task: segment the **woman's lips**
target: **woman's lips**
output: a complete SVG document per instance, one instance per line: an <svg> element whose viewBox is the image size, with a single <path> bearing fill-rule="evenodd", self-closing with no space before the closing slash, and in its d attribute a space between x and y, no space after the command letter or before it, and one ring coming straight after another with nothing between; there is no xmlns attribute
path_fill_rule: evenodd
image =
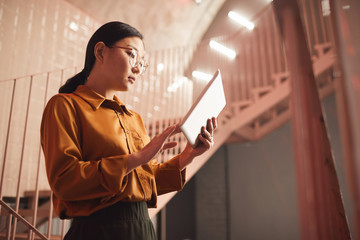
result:
<svg viewBox="0 0 360 240"><path fill-rule="evenodd" d="M131 84L134 84L135 82L135 78L133 77L128 77L129 80Z"/></svg>

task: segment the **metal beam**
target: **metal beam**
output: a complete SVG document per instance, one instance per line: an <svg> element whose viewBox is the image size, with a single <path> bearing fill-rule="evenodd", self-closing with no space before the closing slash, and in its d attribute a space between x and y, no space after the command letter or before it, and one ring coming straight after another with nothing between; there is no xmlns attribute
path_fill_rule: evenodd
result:
<svg viewBox="0 0 360 240"><path fill-rule="evenodd" d="M310 55L303 26L301 20L300 11L296 0L273 0L275 14L278 20L280 30L284 43L290 75L291 89L293 89L291 96L292 122L294 149L298 191L298 200L299 204L302 239L310 240L325 239L351 239L337 177L333 158L321 107L320 99L318 94Z"/></svg>

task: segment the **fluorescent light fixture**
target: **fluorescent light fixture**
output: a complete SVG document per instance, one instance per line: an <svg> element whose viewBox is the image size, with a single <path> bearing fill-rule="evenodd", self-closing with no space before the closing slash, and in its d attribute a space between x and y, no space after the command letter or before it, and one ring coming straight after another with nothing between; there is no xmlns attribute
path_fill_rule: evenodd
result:
<svg viewBox="0 0 360 240"><path fill-rule="evenodd" d="M321 3L323 16L329 16L331 13L329 0L322 0Z"/></svg>
<svg viewBox="0 0 360 240"><path fill-rule="evenodd" d="M217 42L213 40L211 40L209 44L212 49L216 50L232 59L234 59L236 56L236 54L234 50L228 48Z"/></svg>
<svg viewBox="0 0 360 240"><path fill-rule="evenodd" d="M74 31L78 31L79 29L78 23L77 25L75 22L71 22L69 28L70 26L70 30L71 29Z"/></svg>
<svg viewBox="0 0 360 240"><path fill-rule="evenodd" d="M238 14L233 11L230 11L228 14L229 17L233 20L249 29L249 30L253 30L254 26L254 24Z"/></svg>
<svg viewBox="0 0 360 240"><path fill-rule="evenodd" d="M164 64L163 63L159 63L157 66L157 71L158 73L162 72L164 68Z"/></svg>
<svg viewBox="0 0 360 240"><path fill-rule="evenodd" d="M192 76L198 79L204 80L206 81L210 81L212 77L212 75L210 74L205 73L198 71L196 71L196 70L192 72Z"/></svg>
<svg viewBox="0 0 360 240"><path fill-rule="evenodd" d="M188 78L183 76L173 83L167 88L168 92L176 92L177 90L184 82L188 81Z"/></svg>

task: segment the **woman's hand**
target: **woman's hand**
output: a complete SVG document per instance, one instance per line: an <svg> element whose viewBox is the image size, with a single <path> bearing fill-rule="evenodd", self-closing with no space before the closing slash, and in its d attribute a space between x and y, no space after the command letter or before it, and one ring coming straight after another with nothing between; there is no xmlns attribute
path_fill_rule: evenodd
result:
<svg viewBox="0 0 360 240"><path fill-rule="evenodd" d="M153 159L161 152L167 149L175 147L177 144L177 142L166 142L168 138L175 134L179 132L179 128L178 125L173 125L164 130L163 132L157 135L145 146L141 150L130 155L128 159L128 168L127 173L131 172L131 171L137 167L147 163L148 162Z"/></svg>
<svg viewBox="0 0 360 240"><path fill-rule="evenodd" d="M188 142L184 150L181 154L179 159L180 169L184 169L188 164L192 162L193 158L202 154L211 148L214 144L213 136L214 132L217 127L217 121L215 117L211 118L213 119L208 119L206 128L202 126L201 133L198 137L200 142L198 144L194 149Z"/></svg>

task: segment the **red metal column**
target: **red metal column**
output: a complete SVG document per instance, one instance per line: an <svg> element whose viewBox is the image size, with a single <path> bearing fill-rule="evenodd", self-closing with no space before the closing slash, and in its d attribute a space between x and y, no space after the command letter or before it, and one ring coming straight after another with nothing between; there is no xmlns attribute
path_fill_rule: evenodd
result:
<svg viewBox="0 0 360 240"><path fill-rule="evenodd" d="M347 184L351 197L353 210L352 223L354 239L360 239L360 186L359 182L360 172L359 166L360 154L359 148L360 138L360 130L359 126L360 112L359 108L360 98L360 72L359 68L360 56L359 48L360 50L360 36L358 28L354 23L359 22L360 18L358 14L360 9L360 4L357 0L349 1L338 1L330 0L332 23L338 58L339 58L339 66L341 69L341 75L337 80L337 89L336 96L339 122L341 135L343 154Z"/></svg>
<svg viewBox="0 0 360 240"><path fill-rule="evenodd" d="M306 42L306 38L302 24L299 9L296 0L273 0L275 15L277 16L281 34L284 42L291 82L292 125L294 144L295 163L297 176L298 194L302 239L310 240L321 239L350 239L350 236L337 177L326 128L322 112L321 105L314 76L310 54Z"/></svg>

